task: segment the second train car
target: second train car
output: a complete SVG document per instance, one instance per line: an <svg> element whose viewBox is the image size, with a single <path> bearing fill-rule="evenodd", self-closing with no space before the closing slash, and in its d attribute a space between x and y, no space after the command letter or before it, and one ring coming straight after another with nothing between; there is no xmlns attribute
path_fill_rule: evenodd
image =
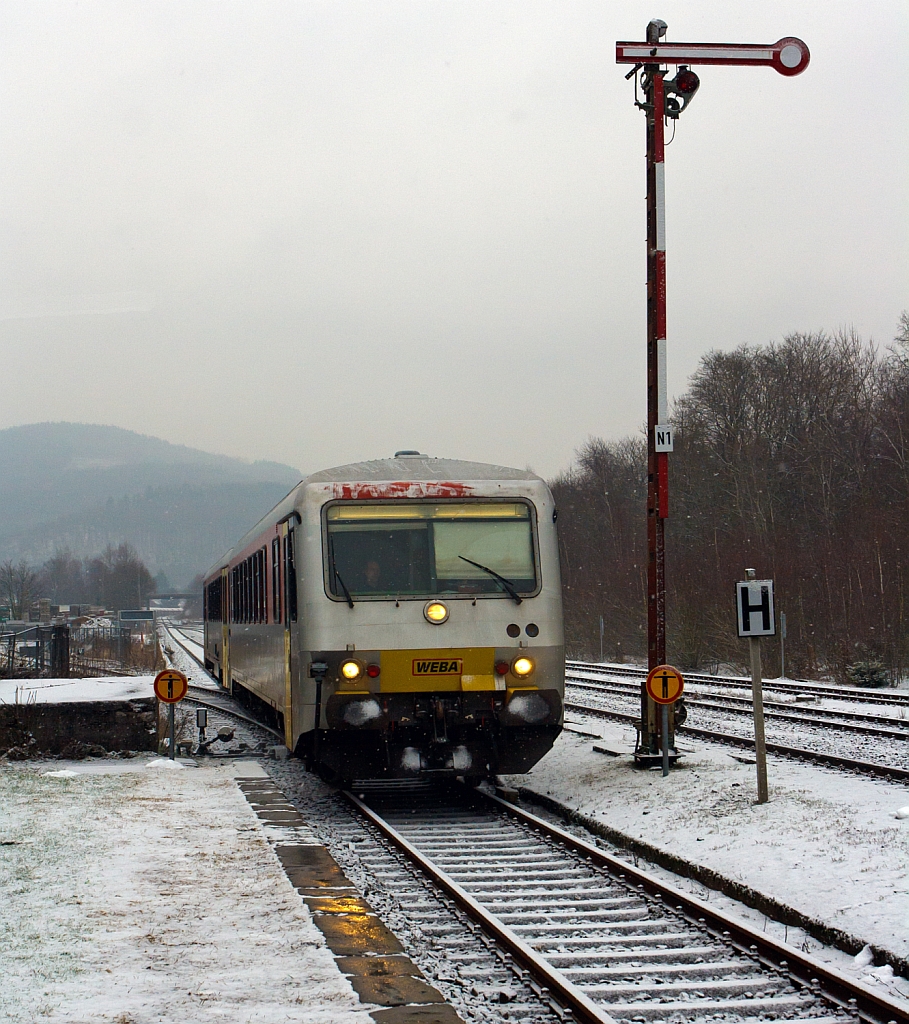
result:
<svg viewBox="0 0 909 1024"><path fill-rule="evenodd" d="M412 777L422 773L447 773L475 780L501 773L526 771L548 751L562 728L564 684L563 624L555 504L546 483L530 472L399 451L393 458L342 466L308 476L209 570L204 584L205 654L208 669L232 692L242 688L270 707L283 728L287 747L336 780Z"/></svg>

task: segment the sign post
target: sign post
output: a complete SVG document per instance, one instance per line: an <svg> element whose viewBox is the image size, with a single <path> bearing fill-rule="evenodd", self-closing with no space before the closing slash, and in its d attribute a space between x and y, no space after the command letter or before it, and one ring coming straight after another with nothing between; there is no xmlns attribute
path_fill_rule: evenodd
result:
<svg viewBox="0 0 909 1024"><path fill-rule="evenodd" d="M745 569L746 581L737 583L737 606L738 636L749 638L753 702L756 762L757 770L757 803L762 804L769 801L765 743L760 636L775 636L773 580L755 580L756 573L754 569Z"/></svg>
<svg viewBox="0 0 909 1024"><path fill-rule="evenodd" d="M668 479L668 456L673 450L673 430L668 421L667 364L664 128L668 120L676 121L699 89L700 80L691 65L767 66L788 77L800 74L811 59L807 45L795 37L786 37L772 44L665 43L667 24L656 18L648 24L645 42L616 42L616 63L635 65L625 78L635 78L635 104L645 112L647 140L647 411L648 477L647 504L648 564L647 568L648 632L648 664L651 669L666 662L665 521L669 516ZM652 764L663 744L663 732L669 728L669 746L674 745L674 716L666 715L657 722L655 706L642 686L640 736L634 759L640 765ZM668 65L677 65L675 76L667 81ZM644 101L637 100L639 75Z"/></svg>
<svg viewBox="0 0 909 1024"><path fill-rule="evenodd" d="M784 612L780 612L779 618L780 622L780 641L781 663L781 669L780 678L785 680L785 641L787 633L786 628L786 616Z"/></svg>
<svg viewBox="0 0 909 1024"><path fill-rule="evenodd" d="M175 759L176 740L175 733L175 705L185 697L188 690L188 682L186 676L180 672L172 669L168 669L158 673L154 681L154 688L157 698L168 705L169 756L171 760Z"/></svg>
<svg viewBox="0 0 909 1024"><path fill-rule="evenodd" d="M660 665L650 670L645 683L645 689L652 700L661 707L662 728L661 733L661 748L662 774L665 778L669 773L669 709L684 693L684 682L681 673L671 665Z"/></svg>

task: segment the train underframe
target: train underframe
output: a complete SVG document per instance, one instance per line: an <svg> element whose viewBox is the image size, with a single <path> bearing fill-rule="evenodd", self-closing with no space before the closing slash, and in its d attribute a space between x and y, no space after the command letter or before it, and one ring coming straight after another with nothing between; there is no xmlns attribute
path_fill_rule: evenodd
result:
<svg viewBox="0 0 909 1024"><path fill-rule="evenodd" d="M561 730L562 702L559 690L526 689L489 692L409 692L395 693L335 692L326 701L325 716L329 727L301 735L295 752L336 779L407 779L429 774L459 775L474 780L527 771L550 749Z"/></svg>

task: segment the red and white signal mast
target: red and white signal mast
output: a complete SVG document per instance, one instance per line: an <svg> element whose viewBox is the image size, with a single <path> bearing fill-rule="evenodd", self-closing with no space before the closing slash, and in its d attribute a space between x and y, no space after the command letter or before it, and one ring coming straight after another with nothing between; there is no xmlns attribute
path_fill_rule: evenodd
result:
<svg viewBox="0 0 909 1024"><path fill-rule="evenodd" d="M616 63L635 65L625 78L640 76L645 101L635 104L645 111L647 139L647 315L648 517L648 667L652 669L666 663L665 549L664 526L668 513L668 455L673 449L672 428L668 421L666 362L666 282L664 132L666 122L679 118L701 85L692 65L738 65L771 67L784 76L796 76L807 67L811 55L802 40L790 36L768 45L663 42L668 27L661 19L649 22L645 42L616 42ZM661 717L642 684L640 732L634 760L643 767L659 763L662 756ZM668 716L670 757L675 761L675 714ZM678 66L674 78L667 80L668 66Z"/></svg>

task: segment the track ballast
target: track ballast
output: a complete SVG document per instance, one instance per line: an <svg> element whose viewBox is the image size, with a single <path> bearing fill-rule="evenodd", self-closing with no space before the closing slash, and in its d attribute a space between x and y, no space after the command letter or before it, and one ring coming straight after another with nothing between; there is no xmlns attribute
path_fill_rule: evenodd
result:
<svg viewBox="0 0 909 1024"><path fill-rule="evenodd" d="M767 750L784 756L894 780L909 780L909 722L894 730L882 716L872 726L865 717L861 723L851 722L842 714L837 721L821 720L802 713L796 715L790 712L767 715ZM639 721L639 691L630 680L644 680L643 670L617 666L600 666L574 662L567 665L565 710L595 718L607 718L629 724ZM677 727L678 734L753 750L754 744L748 717L741 706L722 709L718 702L695 693L685 697L690 712L686 723ZM607 679L620 674L630 681ZM739 679L736 684L740 689L748 684ZM836 699L845 699L838 691Z"/></svg>
<svg viewBox="0 0 909 1024"><path fill-rule="evenodd" d="M748 927L547 822L501 800L476 793L460 798L449 792L416 798L385 795L346 796L371 824L408 857L513 957L513 970L520 981L532 980L578 1020L599 1024L606 1021L693 1022L709 1018L727 1020L896 1021L899 1009L842 974Z"/></svg>

